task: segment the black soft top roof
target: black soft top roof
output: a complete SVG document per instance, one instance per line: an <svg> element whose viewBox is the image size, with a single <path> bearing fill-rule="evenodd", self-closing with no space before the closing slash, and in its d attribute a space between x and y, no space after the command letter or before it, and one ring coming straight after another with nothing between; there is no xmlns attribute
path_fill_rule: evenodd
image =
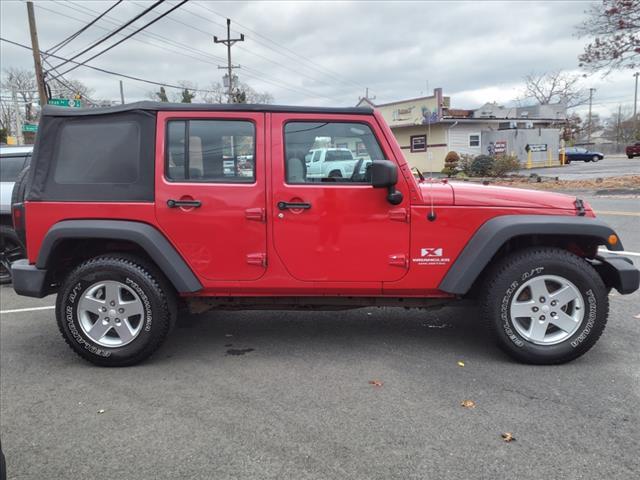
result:
<svg viewBox="0 0 640 480"><path fill-rule="evenodd" d="M233 111L268 112L313 113L338 114L370 114L374 111L369 107L315 107L255 104L195 104L142 101L133 103L110 107L88 108L75 108L59 107L47 105L43 109L43 116L60 117L74 117L120 113L143 110L148 111Z"/></svg>

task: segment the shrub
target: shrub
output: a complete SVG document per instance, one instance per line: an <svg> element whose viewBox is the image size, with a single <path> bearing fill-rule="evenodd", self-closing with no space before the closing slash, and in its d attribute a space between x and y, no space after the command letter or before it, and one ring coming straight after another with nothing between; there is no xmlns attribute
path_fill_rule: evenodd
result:
<svg viewBox="0 0 640 480"><path fill-rule="evenodd" d="M442 171L445 174L449 177L455 174L458 170L458 164L460 160L460 157L457 152L451 151L446 154L445 160L445 165Z"/></svg>
<svg viewBox="0 0 640 480"><path fill-rule="evenodd" d="M517 156L513 155L500 155L493 161L493 165L489 174L494 177L500 177L504 176L508 173L519 170L520 164Z"/></svg>
<svg viewBox="0 0 640 480"><path fill-rule="evenodd" d="M487 155L479 155L472 160L470 167L470 174L473 176L484 177L490 175L494 163L494 159Z"/></svg>
<svg viewBox="0 0 640 480"><path fill-rule="evenodd" d="M469 154L464 154L460 156L460 159L458 163L458 170L462 172L467 176L471 176L471 165L473 161L473 156Z"/></svg>

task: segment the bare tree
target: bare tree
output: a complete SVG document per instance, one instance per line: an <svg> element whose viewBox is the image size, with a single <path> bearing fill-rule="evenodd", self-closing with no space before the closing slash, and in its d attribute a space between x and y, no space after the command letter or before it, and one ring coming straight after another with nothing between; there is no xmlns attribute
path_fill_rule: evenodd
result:
<svg viewBox="0 0 640 480"><path fill-rule="evenodd" d="M640 66L640 0L602 0L601 3L592 5L586 13L590 16L578 27L579 36L584 37L596 37L586 45L583 53L579 56L580 66L590 71L602 71L606 75L616 69L634 69Z"/></svg>
<svg viewBox="0 0 640 480"><path fill-rule="evenodd" d="M68 79L60 80L56 79L47 82L51 90L51 96L54 98L70 98L79 95L84 98L88 98L92 97L94 90L90 88L80 81L73 79Z"/></svg>
<svg viewBox="0 0 640 480"><path fill-rule="evenodd" d="M219 104L227 102L227 97L226 90L220 82L213 82L206 88L207 92L203 92L201 99L205 103L210 103Z"/></svg>
<svg viewBox="0 0 640 480"><path fill-rule="evenodd" d="M32 70L25 70L14 68L8 68L3 71L3 78L0 84L1 88L9 95L15 90L19 100L24 107L24 116L27 121L35 120L36 114L32 104L37 102L37 86L35 76Z"/></svg>
<svg viewBox="0 0 640 480"><path fill-rule="evenodd" d="M572 108L587 103L589 95L587 90L583 89L577 85L581 75L574 75L559 71L553 71L540 74L529 74L524 77L525 85L523 97L529 99L533 99L541 105L560 103L565 104L567 108Z"/></svg>

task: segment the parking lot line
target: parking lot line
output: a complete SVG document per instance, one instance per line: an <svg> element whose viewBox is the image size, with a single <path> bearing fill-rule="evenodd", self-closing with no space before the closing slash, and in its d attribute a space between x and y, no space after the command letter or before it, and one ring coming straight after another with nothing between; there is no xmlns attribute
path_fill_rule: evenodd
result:
<svg viewBox="0 0 640 480"><path fill-rule="evenodd" d="M612 211L596 210L596 214L599 215L609 215L630 216L640 216L640 213L636 212L618 211Z"/></svg>
<svg viewBox="0 0 640 480"><path fill-rule="evenodd" d="M16 313L25 312L37 311L42 310L46 310L55 309L55 306L44 306L40 307L36 307L24 308L16 309L4 310L0 310L0 314Z"/></svg>
<svg viewBox="0 0 640 480"><path fill-rule="evenodd" d="M640 257L640 253L639 252L621 251L612 251L608 250L605 248L600 248L599 251L608 253L613 254L619 255L636 256Z"/></svg>

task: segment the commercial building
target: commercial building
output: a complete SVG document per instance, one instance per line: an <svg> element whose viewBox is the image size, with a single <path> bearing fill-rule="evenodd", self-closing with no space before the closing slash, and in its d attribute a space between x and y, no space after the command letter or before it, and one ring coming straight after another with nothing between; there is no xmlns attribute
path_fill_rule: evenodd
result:
<svg viewBox="0 0 640 480"><path fill-rule="evenodd" d="M474 110L452 108L450 97L444 96L442 88L435 88L432 95L376 105L368 98L361 99L358 106L369 105L379 110L391 128L409 163L424 172L439 172L444 166L444 159L448 151L471 155L503 153L516 154L524 166L527 162L539 163L553 161L558 162L560 127L566 120L566 106L559 104L508 108L495 103L488 103Z"/></svg>

